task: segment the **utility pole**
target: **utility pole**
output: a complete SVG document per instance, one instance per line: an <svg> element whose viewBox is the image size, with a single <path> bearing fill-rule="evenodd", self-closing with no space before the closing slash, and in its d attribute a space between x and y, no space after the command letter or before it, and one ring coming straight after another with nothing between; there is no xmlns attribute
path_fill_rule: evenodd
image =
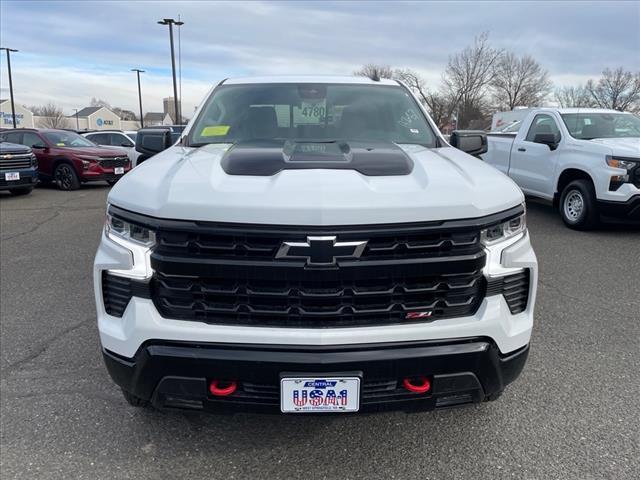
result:
<svg viewBox="0 0 640 480"><path fill-rule="evenodd" d="M181 125L182 121L179 105L177 89L176 73L175 60L174 45L173 36L173 25L182 26L184 22L175 20L171 18L156 22L159 24L164 25L169 25L170 45L171 52L172 74L173 80L174 102L174 117L175 115L174 122Z"/></svg>
<svg viewBox="0 0 640 480"><path fill-rule="evenodd" d="M79 130L79 124L78 111L80 111L76 108L74 108L75 112L76 124L76 129Z"/></svg>
<svg viewBox="0 0 640 480"><path fill-rule="evenodd" d="M10 97L12 113L12 117L13 129L17 128L16 121L15 107L13 90L12 79L11 67L10 60L10 52L18 52L18 50L9 48L1 47L0 50L5 50L6 52L7 60L8 74L10 93Z"/></svg>
<svg viewBox="0 0 640 480"><path fill-rule="evenodd" d="M131 71L135 71L137 74L138 91L139 97L140 122L141 128L144 128L143 112L142 105L141 88L140 77L140 73L146 72L143 70L133 68L135 69L131 69Z"/></svg>

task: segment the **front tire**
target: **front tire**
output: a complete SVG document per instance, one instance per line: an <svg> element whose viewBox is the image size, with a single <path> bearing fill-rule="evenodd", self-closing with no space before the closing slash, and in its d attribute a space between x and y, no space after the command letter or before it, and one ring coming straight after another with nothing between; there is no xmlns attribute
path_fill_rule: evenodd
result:
<svg viewBox="0 0 640 480"><path fill-rule="evenodd" d="M80 182L78 177L73 166L67 163L61 163L56 166L54 173L54 179L56 183L60 189L65 191L76 190L80 187Z"/></svg>
<svg viewBox="0 0 640 480"><path fill-rule="evenodd" d="M563 190L560 197L559 212L564 223L570 228L577 230L590 230L597 226L599 219L595 192L592 182L582 179L569 183Z"/></svg>
<svg viewBox="0 0 640 480"><path fill-rule="evenodd" d="M9 192L14 196L18 196L27 195L31 193L33 189L33 187L27 187L23 188L15 188L9 189Z"/></svg>

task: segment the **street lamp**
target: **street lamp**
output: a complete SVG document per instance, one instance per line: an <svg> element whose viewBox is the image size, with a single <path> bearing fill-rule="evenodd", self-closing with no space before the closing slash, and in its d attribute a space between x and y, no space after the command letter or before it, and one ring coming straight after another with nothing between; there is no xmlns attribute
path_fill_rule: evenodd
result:
<svg viewBox="0 0 640 480"><path fill-rule="evenodd" d="M181 114L179 110L179 105L177 93L176 71L175 64L174 44L173 39L173 25L182 26L184 22L175 20L171 18L167 19L166 18L156 23L163 25L168 25L169 27L170 42L171 52L172 74L173 79L174 101L174 112L176 124L181 124Z"/></svg>
<svg viewBox="0 0 640 480"><path fill-rule="evenodd" d="M12 82L12 77L10 59L10 52L18 52L18 50L4 47L0 47L0 50L5 50L6 52L7 60L8 74L10 93L10 99L11 103L12 115L13 129L17 128L16 123L16 119L14 98Z"/></svg>
<svg viewBox="0 0 640 480"><path fill-rule="evenodd" d="M76 124L76 129L80 131L79 126L78 111L80 111L76 108L74 108L75 112Z"/></svg>
<svg viewBox="0 0 640 480"><path fill-rule="evenodd" d="M141 90L140 77L140 73L146 72L143 70L134 68L130 70L133 71L137 73L138 92L139 96L140 121L141 128L144 128L143 113L142 105Z"/></svg>

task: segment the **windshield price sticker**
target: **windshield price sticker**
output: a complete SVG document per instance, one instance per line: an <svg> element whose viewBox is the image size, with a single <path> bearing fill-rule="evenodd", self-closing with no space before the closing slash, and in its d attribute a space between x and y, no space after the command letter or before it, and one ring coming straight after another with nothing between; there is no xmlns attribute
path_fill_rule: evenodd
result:
<svg viewBox="0 0 640 480"><path fill-rule="evenodd" d="M326 115L326 99L322 99L318 101L308 101L308 100L301 102L301 106L294 109L294 123L299 124L318 124L323 123Z"/></svg>

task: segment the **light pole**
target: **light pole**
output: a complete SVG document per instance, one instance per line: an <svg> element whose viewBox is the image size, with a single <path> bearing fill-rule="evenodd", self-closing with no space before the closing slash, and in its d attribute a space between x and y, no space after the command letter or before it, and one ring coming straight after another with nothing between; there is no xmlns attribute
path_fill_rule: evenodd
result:
<svg viewBox="0 0 640 480"><path fill-rule="evenodd" d="M79 126L78 111L80 111L76 108L74 108L75 112L76 124L76 129L79 130Z"/></svg>
<svg viewBox="0 0 640 480"><path fill-rule="evenodd" d="M11 103L12 115L13 129L17 128L16 123L15 107L13 90L12 81L12 77L10 59L10 52L18 52L18 50L4 47L1 47L0 50L6 50L7 62L8 74L10 93L10 99Z"/></svg>
<svg viewBox="0 0 640 480"><path fill-rule="evenodd" d="M176 71L175 64L175 58L173 36L173 25L182 26L184 22L175 20L171 18L156 22L159 24L164 25L169 25L170 42L171 52L172 74L173 79L174 101L174 114L175 116L174 121L178 124L182 124L177 93Z"/></svg>
<svg viewBox="0 0 640 480"><path fill-rule="evenodd" d="M130 70L133 71L137 73L138 92L139 96L140 123L142 129L143 127L144 129L143 112L142 105L141 90L140 77L140 73L146 72L143 70L134 68Z"/></svg>

